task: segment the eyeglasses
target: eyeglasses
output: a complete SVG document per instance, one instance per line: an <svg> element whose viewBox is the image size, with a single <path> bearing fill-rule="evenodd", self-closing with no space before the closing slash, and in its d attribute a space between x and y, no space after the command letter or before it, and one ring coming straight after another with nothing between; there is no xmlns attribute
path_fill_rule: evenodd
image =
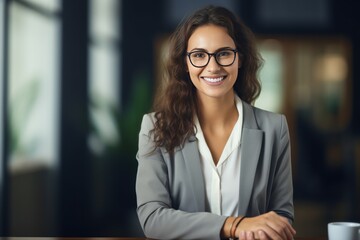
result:
<svg viewBox="0 0 360 240"><path fill-rule="evenodd" d="M233 64L235 60L237 51L236 49L222 49L224 50L220 50L213 53L209 53L205 51L201 50L197 50L190 52L185 53L188 57L191 63L194 67L201 68L207 66L210 60L211 56L214 56L215 60L217 64L224 67L229 66Z"/></svg>

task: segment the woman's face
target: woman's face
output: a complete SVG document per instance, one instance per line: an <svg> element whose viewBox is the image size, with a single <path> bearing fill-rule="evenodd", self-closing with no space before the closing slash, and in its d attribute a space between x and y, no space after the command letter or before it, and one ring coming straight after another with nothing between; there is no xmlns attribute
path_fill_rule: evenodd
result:
<svg viewBox="0 0 360 240"><path fill-rule="evenodd" d="M197 90L198 97L202 98L206 97L221 98L233 97L233 87L238 75L238 70L241 64L237 53L233 63L229 66L222 66L217 63L214 55L210 57L210 60L206 66L200 67L195 67L190 61L189 57L186 57L187 64L187 68L191 80ZM213 53L220 52L217 58L220 63L231 63L234 58L226 60L228 54L231 58L231 51L236 48L234 41L228 34L226 28L211 24L198 27L189 38L188 43L187 52L197 52L192 55L193 63L207 63L202 58L207 58L207 55L202 52ZM221 52L223 50L230 50L230 51Z"/></svg>

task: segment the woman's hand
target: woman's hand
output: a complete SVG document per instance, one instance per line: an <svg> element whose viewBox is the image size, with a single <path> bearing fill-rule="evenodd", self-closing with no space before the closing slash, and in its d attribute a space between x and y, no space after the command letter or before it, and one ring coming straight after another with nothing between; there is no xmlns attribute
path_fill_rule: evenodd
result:
<svg viewBox="0 0 360 240"><path fill-rule="evenodd" d="M287 218L281 216L272 211L271 212L254 217L249 218L245 218L239 225L236 230L235 235L240 240L253 240L257 239L264 240L292 240L296 232L289 222Z"/></svg>

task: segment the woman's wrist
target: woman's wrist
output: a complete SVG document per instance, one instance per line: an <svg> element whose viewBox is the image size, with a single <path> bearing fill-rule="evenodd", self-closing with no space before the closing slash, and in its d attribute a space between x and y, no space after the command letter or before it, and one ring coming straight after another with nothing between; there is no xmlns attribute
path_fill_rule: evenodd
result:
<svg viewBox="0 0 360 240"><path fill-rule="evenodd" d="M222 239L226 238L230 238L234 239L237 238L236 235L237 228L238 228L240 224L246 217L247 216L240 216L238 217L227 217L221 230L221 237Z"/></svg>
<svg viewBox="0 0 360 240"><path fill-rule="evenodd" d="M233 227L234 229L232 233L231 232L231 237L234 239L239 237L240 236L236 236L236 231L237 231L240 224L246 217L247 216L241 216L243 217L239 217L239 219Z"/></svg>
<svg viewBox="0 0 360 240"><path fill-rule="evenodd" d="M227 217L221 230L221 238L223 239L230 238L231 236L231 229L233 226L236 219L235 217Z"/></svg>

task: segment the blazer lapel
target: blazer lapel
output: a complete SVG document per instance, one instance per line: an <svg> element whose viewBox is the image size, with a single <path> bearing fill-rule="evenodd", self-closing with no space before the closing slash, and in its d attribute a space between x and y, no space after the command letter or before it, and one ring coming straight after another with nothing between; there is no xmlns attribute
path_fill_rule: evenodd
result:
<svg viewBox="0 0 360 240"><path fill-rule="evenodd" d="M258 162L260 154L262 147L263 135L263 131L259 129L257 125L255 116L252 108L248 103L243 102L243 112L244 116L242 136L241 145L241 161L240 184L239 209L239 215L243 215L246 214L252 192L255 175Z"/></svg>
<svg viewBox="0 0 360 240"><path fill-rule="evenodd" d="M192 190L198 211L205 211L205 187L202 170L201 171L199 150L197 144L197 140L195 136L192 136L185 144L182 150L183 155L187 170L189 174L191 185Z"/></svg>

